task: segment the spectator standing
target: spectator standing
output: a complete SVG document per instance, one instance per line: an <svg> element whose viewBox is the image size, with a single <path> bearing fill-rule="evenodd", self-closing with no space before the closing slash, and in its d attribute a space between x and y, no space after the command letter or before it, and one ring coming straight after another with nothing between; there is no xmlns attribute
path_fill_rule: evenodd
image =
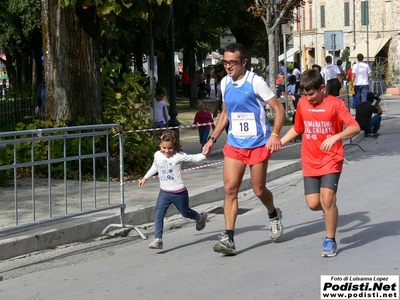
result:
<svg viewBox="0 0 400 300"><path fill-rule="evenodd" d="M345 73L343 68L342 65L343 63L341 59L338 59L336 63L337 66L340 72L340 75L342 79L342 83L344 78Z"/></svg>
<svg viewBox="0 0 400 300"><path fill-rule="evenodd" d="M326 66L322 69L321 73L323 77L325 82L324 83L326 88L325 92L329 95L335 96L339 96L342 85L343 84L340 70L337 66L332 64L332 57L330 56L326 56L325 60L326 62Z"/></svg>
<svg viewBox="0 0 400 300"><path fill-rule="evenodd" d="M208 72L206 75L205 89L206 99L209 99L210 98L211 90L211 76Z"/></svg>
<svg viewBox="0 0 400 300"><path fill-rule="evenodd" d="M44 119L45 117L46 96L46 88L45 81L43 78L43 80L39 87L39 90L36 97L36 104L35 113L40 117L38 118Z"/></svg>
<svg viewBox="0 0 400 300"><path fill-rule="evenodd" d="M198 95L198 99L200 100L205 98L206 94L206 80L203 69L199 69L198 73L197 74L196 81L197 79Z"/></svg>
<svg viewBox="0 0 400 300"><path fill-rule="evenodd" d="M158 88L155 90L154 109L154 127L158 128L162 128L166 127L167 121L168 123L169 117L168 110L166 104L163 99L166 95L164 90L162 88Z"/></svg>
<svg viewBox="0 0 400 300"><path fill-rule="evenodd" d="M3 89L5 90L7 87L7 73L5 70L2 75L2 81Z"/></svg>
<svg viewBox="0 0 400 300"><path fill-rule="evenodd" d="M367 100L367 95L369 91L369 81L372 75L372 71L367 63L363 62L364 56L360 52L357 56L357 62L352 68L352 80L355 88L356 100L356 108L359 106L357 105Z"/></svg>
<svg viewBox="0 0 400 300"><path fill-rule="evenodd" d="M292 75L294 75L296 79L296 82L299 82L301 74L301 72L299 66L297 62L294 62L293 67Z"/></svg>
<svg viewBox="0 0 400 300"><path fill-rule="evenodd" d="M286 82L285 77L283 73L282 73L278 75L276 89L276 96L279 102L284 106L286 106L285 89L285 84ZM291 96L290 97L288 92L288 94L288 106L290 106L286 109L288 110L288 115L293 115L295 110L294 103L295 98ZM290 75L289 78L291 78L295 83L293 84L296 85L296 84L294 75ZM288 91L289 93L289 85L288 87ZM294 86L294 90L295 90L295 86ZM292 91L292 86L291 89Z"/></svg>
<svg viewBox="0 0 400 300"><path fill-rule="evenodd" d="M349 87L349 94L352 95L352 108L355 110L357 106L357 104L354 85L353 79L352 68L349 68L347 72L346 77ZM355 64L354 62L353 67Z"/></svg>
<svg viewBox="0 0 400 300"><path fill-rule="evenodd" d="M184 97L189 97L190 95L190 77L189 73L188 68L184 68L186 69L182 72L181 80L182 88L182 92Z"/></svg>
<svg viewBox="0 0 400 300"><path fill-rule="evenodd" d="M283 74L287 73L286 66L285 68L284 62L283 60L279 62L279 73L283 73Z"/></svg>
<svg viewBox="0 0 400 300"><path fill-rule="evenodd" d="M221 63L222 64L217 64L214 69L214 78L216 85L216 100L215 107L213 113L213 117L216 118L218 114L219 110L221 113L222 109L222 100L221 87L221 83L222 79L226 76L226 71L223 64Z"/></svg>

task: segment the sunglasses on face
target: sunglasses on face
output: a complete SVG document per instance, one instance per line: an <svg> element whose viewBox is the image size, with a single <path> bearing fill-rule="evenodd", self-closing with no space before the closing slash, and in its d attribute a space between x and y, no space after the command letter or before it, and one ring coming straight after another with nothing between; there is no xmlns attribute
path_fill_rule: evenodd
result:
<svg viewBox="0 0 400 300"><path fill-rule="evenodd" d="M238 65L241 61L242 60L232 60L226 61L228 60L223 60L222 62L224 66L229 66L227 65L234 66Z"/></svg>

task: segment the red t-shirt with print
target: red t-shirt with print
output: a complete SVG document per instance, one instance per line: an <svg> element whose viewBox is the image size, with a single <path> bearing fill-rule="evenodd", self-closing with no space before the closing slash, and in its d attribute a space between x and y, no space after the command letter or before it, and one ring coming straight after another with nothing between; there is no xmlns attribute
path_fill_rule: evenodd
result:
<svg viewBox="0 0 400 300"><path fill-rule="evenodd" d="M303 133L301 149L301 158L303 173L304 176L319 176L341 172L344 159L344 149L341 141L338 141L327 153L320 150L321 145L323 141L331 136L343 131L343 126L357 126L358 124L354 118L349 112L342 99L337 98L333 96L327 95L322 103L315 106L311 104L309 100L304 96L299 100L296 111L294 128L296 132Z"/></svg>

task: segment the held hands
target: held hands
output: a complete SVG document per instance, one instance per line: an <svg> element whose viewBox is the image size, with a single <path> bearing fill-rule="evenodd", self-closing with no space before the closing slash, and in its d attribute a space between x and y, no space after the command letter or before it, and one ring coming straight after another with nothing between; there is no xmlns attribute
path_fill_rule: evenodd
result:
<svg viewBox="0 0 400 300"><path fill-rule="evenodd" d="M267 141L266 146L270 151L271 153L279 151L282 147L282 144L278 134L271 134L270 138Z"/></svg>
<svg viewBox="0 0 400 300"><path fill-rule="evenodd" d="M211 150L214 144L215 143L211 140L210 140L203 146L202 150L202 153L207 157L209 157L211 154Z"/></svg>

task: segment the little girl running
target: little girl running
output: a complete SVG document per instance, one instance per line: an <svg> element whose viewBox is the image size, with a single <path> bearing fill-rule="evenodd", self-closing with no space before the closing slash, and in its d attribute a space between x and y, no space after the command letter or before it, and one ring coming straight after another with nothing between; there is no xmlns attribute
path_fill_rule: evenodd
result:
<svg viewBox="0 0 400 300"><path fill-rule="evenodd" d="M199 162L207 158L203 153L192 155L182 152L180 142L177 133L172 130L166 130L162 132L158 142L160 150L155 153L153 164L146 174L139 182L139 187L143 187L148 178L158 173L160 185L160 190L155 209L155 239L149 246L150 249L163 249L163 241L162 239L165 215L170 205L174 204L183 217L196 220L196 230L200 231L204 229L206 225L207 216L207 212L198 213L189 207L189 201L188 192L182 178L181 169L183 162Z"/></svg>

